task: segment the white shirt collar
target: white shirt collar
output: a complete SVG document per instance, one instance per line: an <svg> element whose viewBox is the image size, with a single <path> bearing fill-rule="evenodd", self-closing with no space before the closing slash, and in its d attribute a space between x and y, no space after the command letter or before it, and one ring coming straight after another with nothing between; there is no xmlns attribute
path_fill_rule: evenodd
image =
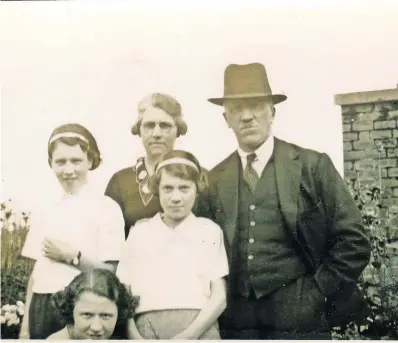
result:
<svg viewBox="0 0 398 343"><path fill-rule="evenodd" d="M177 231L181 231L181 230L185 231L184 227L185 228L188 229L193 225L194 225L192 221L196 220L196 216L191 212L185 219L174 228L171 228L166 225L163 221L161 217L161 214L159 213L155 215L155 220L161 223L159 226L174 232Z"/></svg>
<svg viewBox="0 0 398 343"><path fill-rule="evenodd" d="M268 162L273 152L274 148L274 136L271 134L268 138L258 149L254 151L259 162L265 167L265 166ZM237 150L242 162L242 163L245 168L247 160L247 156L251 154L242 150L239 146Z"/></svg>
<svg viewBox="0 0 398 343"><path fill-rule="evenodd" d="M67 193L63 190L62 186L59 195L59 199L62 200L71 199L75 199L79 198L80 199L84 198L89 197L94 193L95 189L91 183L89 182L88 182L82 186L76 193Z"/></svg>

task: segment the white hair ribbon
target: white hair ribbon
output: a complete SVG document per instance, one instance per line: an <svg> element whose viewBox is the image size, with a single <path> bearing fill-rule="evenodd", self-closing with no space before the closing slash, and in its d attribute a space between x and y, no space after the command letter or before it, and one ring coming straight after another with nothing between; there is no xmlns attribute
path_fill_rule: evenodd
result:
<svg viewBox="0 0 398 343"><path fill-rule="evenodd" d="M156 172L161 168L167 165L174 164L183 164L191 167L197 171L199 174L199 170L196 164L189 160L184 158L174 157L176 158L171 158L163 161L158 164L156 168Z"/></svg>
<svg viewBox="0 0 398 343"><path fill-rule="evenodd" d="M58 139L63 138L77 138L83 141L88 144L90 144L89 143L88 139L84 136L80 134L73 132L63 132L61 133L55 134L50 140L48 144L50 145L53 142Z"/></svg>

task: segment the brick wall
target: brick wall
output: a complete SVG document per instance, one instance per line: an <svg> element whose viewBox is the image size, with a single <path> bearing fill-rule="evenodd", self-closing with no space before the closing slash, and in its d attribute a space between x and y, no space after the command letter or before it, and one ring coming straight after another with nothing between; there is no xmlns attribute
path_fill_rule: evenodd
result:
<svg viewBox="0 0 398 343"><path fill-rule="evenodd" d="M352 100L341 101L342 97L347 95L340 95L340 101L342 113L342 120L344 147L344 174L345 178L352 180L359 178L362 184L378 184L389 189L389 199L386 200L386 205L398 206L398 88L396 98L386 101L380 97L383 101L377 101L370 103L362 103ZM349 96L356 93L346 94Z"/></svg>
<svg viewBox="0 0 398 343"><path fill-rule="evenodd" d="M342 118L344 157L344 176L351 181L360 180L361 185L375 185L386 189L386 193L382 201L386 207L380 213L382 217L388 212L394 216L398 215L398 86L397 89L367 92L342 94L335 96L335 103L341 106ZM398 244L391 244L391 260L395 277L398 281Z"/></svg>

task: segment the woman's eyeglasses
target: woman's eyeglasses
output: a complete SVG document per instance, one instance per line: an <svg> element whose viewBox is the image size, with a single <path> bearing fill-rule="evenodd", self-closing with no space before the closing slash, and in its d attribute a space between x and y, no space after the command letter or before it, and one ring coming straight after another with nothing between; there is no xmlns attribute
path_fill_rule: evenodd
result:
<svg viewBox="0 0 398 343"><path fill-rule="evenodd" d="M164 133L169 133L171 130L175 125L172 124L168 122L144 122L143 124L142 122L142 127L143 131L147 134L151 134L153 132L157 125L158 125L161 132Z"/></svg>

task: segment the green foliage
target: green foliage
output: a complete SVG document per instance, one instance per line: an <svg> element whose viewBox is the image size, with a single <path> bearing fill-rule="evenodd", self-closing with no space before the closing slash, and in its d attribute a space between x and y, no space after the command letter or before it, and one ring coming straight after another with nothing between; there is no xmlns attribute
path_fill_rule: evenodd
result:
<svg viewBox="0 0 398 343"><path fill-rule="evenodd" d="M2 269L1 272L1 304L16 304L17 301L25 302L27 283L30 276L25 274L25 268L18 263L15 267L10 270Z"/></svg>
<svg viewBox="0 0 398 343"><path fill-rule="evenodd" d="M368 312L359 317L356 321L340 327L334 328L332 334L334 339L398 339L398 267L397 263L398 259L397 250L394 246L398 236L398 208L389 207L384 203L389 194L388 190L382 189L378 186L363 185L357 180L348 185L357 204L362 213L363 223L371 241L372 251L370 262L359 279L358 286L363 292L369 308Z"/></svg>
<svg viewBox="0 0 398 343"><path fill-rule="evenodd" d="M24 305L28 280L32 270L33 262L23 258L20 255L29 227L29 214L23 213L18 215L12 211L10 203L3 202L0 207L1 215L0 219L1 225L1 316L1 339L17 339L18 337L21 323L24 312Z"/></svg>

